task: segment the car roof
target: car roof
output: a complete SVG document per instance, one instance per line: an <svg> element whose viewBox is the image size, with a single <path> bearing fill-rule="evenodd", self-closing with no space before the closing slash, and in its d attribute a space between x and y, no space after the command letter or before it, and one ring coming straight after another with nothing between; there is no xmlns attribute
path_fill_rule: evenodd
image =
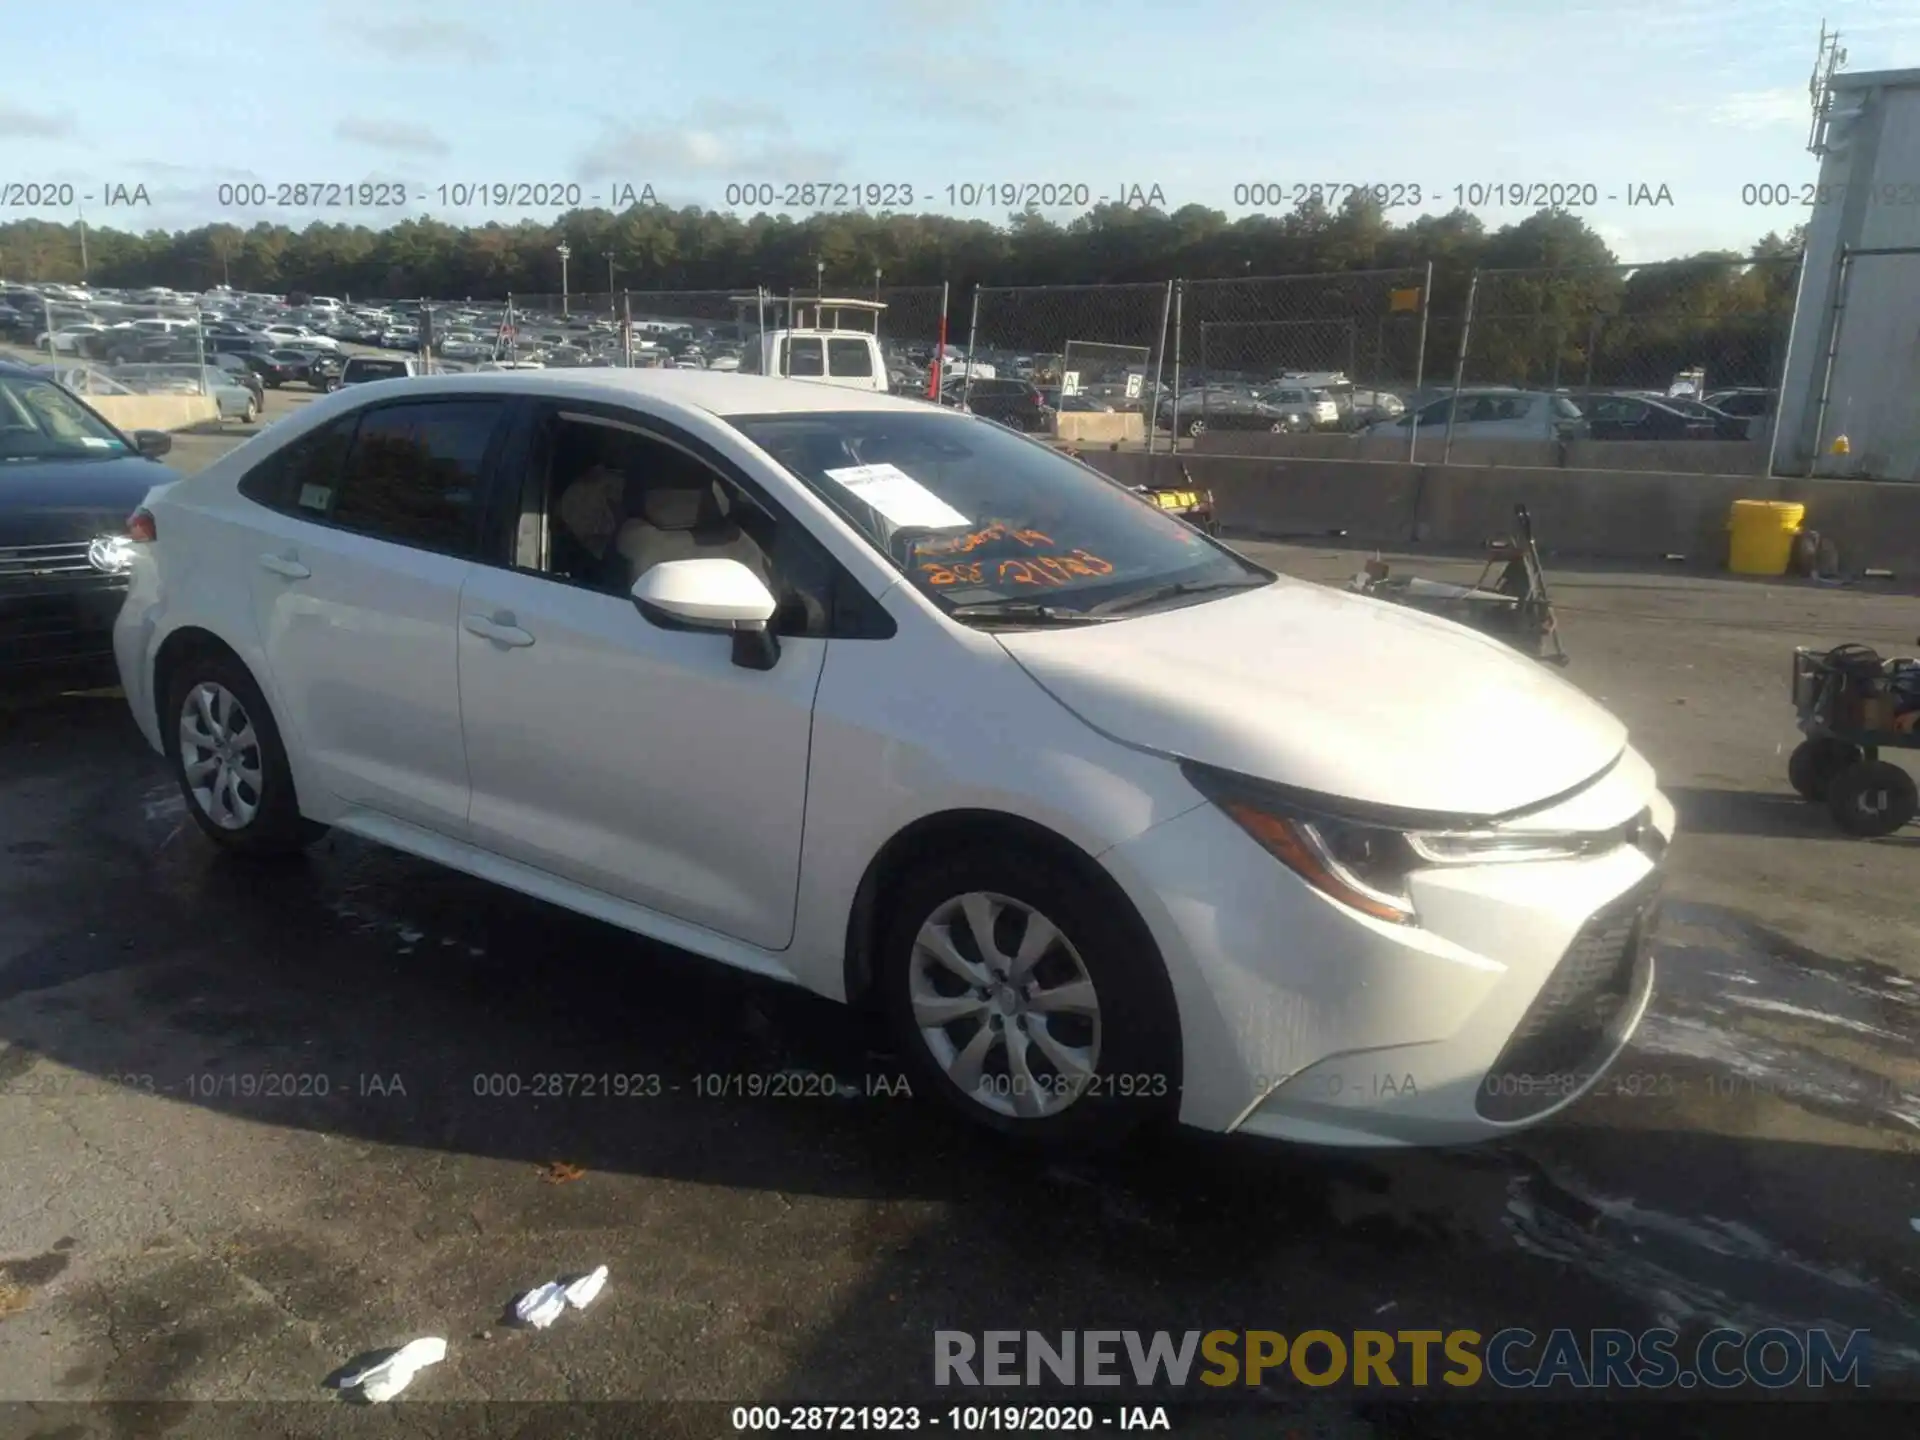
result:
<svg viewBox="0 0 1920 1440"><path fill-rule="evenodd" d="M782 413L800 414L860 410L924 413L933 408L922 401L808 381L699 370L633 369L610 367L462 373L413 378L408 393L482 393L504 389L518 393L589 400L609 398L607 392L652 398L722 417Z"/></svg>

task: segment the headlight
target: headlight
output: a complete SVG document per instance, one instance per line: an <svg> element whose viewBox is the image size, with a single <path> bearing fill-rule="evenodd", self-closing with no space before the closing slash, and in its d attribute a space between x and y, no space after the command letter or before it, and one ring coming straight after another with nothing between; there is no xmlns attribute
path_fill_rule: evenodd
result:
<svg viewBox="0 0 1920 1440"><path fill-rule="evenodd" d="M1259 782L1188 761L1182 768L1190 781L1262 847L1312 886L1339 903L1375 918L1399 924L1418 923L1409 878L1422 869L1577 858L1630 843L1627 826L1580 834L1513 832L1479 828L1404 827L1330 813L1333 804L1300 803Z"/></svg>
<svg viewBox="0 0 1920 1440"><path fill-rule="evenodd" d="M111 574L125 573L131 567L135 551L134 541L126 534L96 536L89 545L88 554L89 563L96 569Z"/></svg>

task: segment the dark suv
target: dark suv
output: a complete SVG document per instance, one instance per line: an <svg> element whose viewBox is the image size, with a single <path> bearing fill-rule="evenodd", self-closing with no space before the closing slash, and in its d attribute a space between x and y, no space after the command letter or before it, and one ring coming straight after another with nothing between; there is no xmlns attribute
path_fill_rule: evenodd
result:
<svg viewBox="0 0 1920 1440"><path fill-rule="evenodd" d="M126 592L131 546L126 524L150 488L181 477L151 460L171 448L171 436L153 430L124 435L66 389L33 368L0 359L0 690L12 690L34 680L112 683L112 628Z"/></svg>
<svg viewBox="0 0 1920 1440"><path fill-rule="evenodd" d="M967 407L975 415L998 422L1026 433L1042 432L1049 428L1054 414L1037 385L1024 380L974 378L970 384L963 380L948 391L947 398L954 401L964 392Z"/></svg>

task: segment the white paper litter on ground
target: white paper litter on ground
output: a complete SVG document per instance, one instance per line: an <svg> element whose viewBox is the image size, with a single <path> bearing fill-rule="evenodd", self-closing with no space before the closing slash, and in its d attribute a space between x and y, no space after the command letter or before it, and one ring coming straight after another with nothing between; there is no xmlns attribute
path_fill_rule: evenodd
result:
<svg viewBox="0 0 1920 1440"><path fill-rule="evenodd" d="M567 1307L566 1285L555 1280L528 1292L514 1304L514 1313L517 1320L536 1329L544 1329L554 1323Z"/></svg>
<svg viewBox="0 0 1920 1440"><path fill-rule="evenodd" d="M360 1389L367 1400L377 1403L387 1401L405 1389L419 1370L443 1360L448 1352L446 1339L438 1337L423 1337L410 1342L381 1362L346 1377L340 1381L340 1389Z"/></svg>
<svg viewBox="0 0 1920 1440"><path fill-rule="evenodd" d="M889 462L860 466L826 469L824 473L856 497L869 505L891 524L898 527L964 528L973 524L969 519L930 491L918 481Z"/></svg>
<svg viewBox="0 0 1920 1440"><path fill-rule="evenodd" d="M566 1302L576 1309L584 1309L598 1296L607 1281L609 1273L607 1266L601 1265L590 1273L565 1286L564 1293Z"/></svg>

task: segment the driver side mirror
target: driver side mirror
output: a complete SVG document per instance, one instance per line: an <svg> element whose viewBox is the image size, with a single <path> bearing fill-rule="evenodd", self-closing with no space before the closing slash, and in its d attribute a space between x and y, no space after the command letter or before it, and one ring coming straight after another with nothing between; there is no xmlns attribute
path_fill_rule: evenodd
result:
<svg viewBox="0 0 1920 1440"><path fill-rule="evenodd" d="M172 446L172 437L168 432L150 429L141 429L132 433L137 453L146 458L155 459L171 452Z"/></svg>
<svg viewBox="0 0 1920 1440"><path fill-rule="evenodd" d="M736 559L710 558L661 562L652 566L633 584L629 594L645 619L662 628L700 630L733 635L732 662L749 669L770 670L779 658L779 643L771 623L778 609L776 599L756 574Z"/></svg>

